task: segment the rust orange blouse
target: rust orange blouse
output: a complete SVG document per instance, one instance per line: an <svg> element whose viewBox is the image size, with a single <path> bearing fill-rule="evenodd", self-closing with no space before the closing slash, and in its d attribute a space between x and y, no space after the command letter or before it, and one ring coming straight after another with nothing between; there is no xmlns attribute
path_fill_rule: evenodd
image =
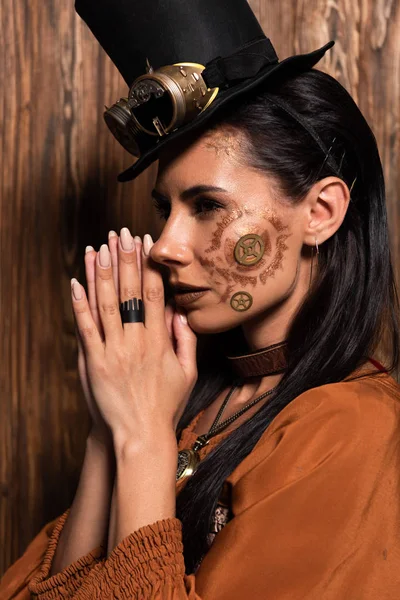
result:
<svg viewBox="0 0 400 600"><path fill-rule="evenodd" d="M182 549L181 524L177 518L162 520L131 533L105 558L105 548L100 546L52 577L48 577L54 552L68 512L46 526L31 543L24 554L5 574L0 587L1 600L26 600L31 597L46 600L58 598L88 599L195 600L398 600L400 596L400 387L388 374L381 373L349 381L321 386L300 395L277 416L252 451L227 480L230 491L232 517L216 536L195 575L185 576ZM195 420L181 435L180 449L194 441ZM205 454L226 435L225 431L201 451Z"/></svg>

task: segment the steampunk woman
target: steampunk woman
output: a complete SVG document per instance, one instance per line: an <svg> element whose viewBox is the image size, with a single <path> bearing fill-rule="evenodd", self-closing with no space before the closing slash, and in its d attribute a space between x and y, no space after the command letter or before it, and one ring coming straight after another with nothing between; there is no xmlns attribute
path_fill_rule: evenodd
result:
<svg viewBox="0 0 400 600"><path fill-rule="evenodd" d="M313 68L332 45L279 62L272 44L264 34L245 0L148 1L144 3L78 0L77 9L127 81L130 93L105 111L105 121L115 136L138 160L118 178L130 181L158 158L160 167L152 197L165 225L158 240L136 237L125 227L97 251L86 248L87 291L73 279L72 298L80 348L80 373L93 423L78 489L70 510L43 530L2 581L7 598L132 598L166 600L201 599L332 599L396 600L400 586L399 451L400 389L389 373L398 362L397 306L390 255L382 169L374 136L352 98L335 79ZM393 336L385 368L374 357L386 330Z"/></svg>

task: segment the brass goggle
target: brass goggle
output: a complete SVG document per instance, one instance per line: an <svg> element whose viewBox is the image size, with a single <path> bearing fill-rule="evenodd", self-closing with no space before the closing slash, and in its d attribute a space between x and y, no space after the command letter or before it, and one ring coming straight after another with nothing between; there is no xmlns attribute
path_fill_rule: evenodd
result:
<svg viewBox="0 0 400 600"><path fill-rule="evenodd" d="M209 89L202 76L205 66L195 63L177 63L154 70L147 61L147 73L137 78L130 88L128 98L122 98L104 112L104 118L107 125L120 144L133 155L139 158L143 150L155 137L162 138L192 120L203 111L208 108L218 94L219 88Z"/></svg>

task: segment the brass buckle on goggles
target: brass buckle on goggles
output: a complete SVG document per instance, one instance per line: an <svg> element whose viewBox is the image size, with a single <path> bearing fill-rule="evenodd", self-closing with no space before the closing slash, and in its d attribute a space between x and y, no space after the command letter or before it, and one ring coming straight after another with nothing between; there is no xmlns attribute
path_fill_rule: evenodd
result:
<svg viewBox="0 0 400 600"><path fill-rule="evenodd" d="M162 67L155 71L147 62L147 73L137 78L130 88L128 98L122 98L104 112L104 118L107 125L113 134L123 147L133 155L139 158L141 154L141 148L145 147L154 137L162 138L192 120L209 106L218 94L219 88L208 89L202 75L205 66L195 63L179 63Z"/></svg>

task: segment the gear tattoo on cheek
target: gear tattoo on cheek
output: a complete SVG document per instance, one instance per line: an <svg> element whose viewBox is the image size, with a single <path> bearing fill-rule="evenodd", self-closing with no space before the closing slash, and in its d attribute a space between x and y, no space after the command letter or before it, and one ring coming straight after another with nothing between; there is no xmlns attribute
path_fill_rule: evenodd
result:
<svg viewBox="0 0 400 600"><path fill-rule="evenodd" d="M264 256L270 256L272 250L272 246L269 232L265 231L260 234L263 247L263 250L262 254L254 264L244 264L238 263L235 259L235 250L238 246L239 243L243 238L240 238L239 242L236 241L231 238L226 238L224 245L224 254L227 264L231 267L235 266L238 272L249 272L249 270L257 270L267 264ZM250 238L249 234L246 235Z"/></svg>
<svg viewBox="0 0 400 600"><path fill-rule="evenodd" d="M208 254L214 254L213 258L200 258L200 264L209 272L210 276L219 275L220 280L215 282L226 287L221 295L220 303L227 302L230 297L230 306L239 313L249 309L254 301L249 293L242 290L233 293L238 284L242 288L248 285L255 287L258 281L264 286L269 277L273 277L278 269L282 269L284 256L288 248L286 241L291 234L285 231L289 230L271 209L267 208L256 211L259 218L268 221L278 234L275 243L275 251L270 261L266 259L272 255L272 245L270 233L266 230L253 234L247 233L241 236L238 241L228 236L222 245L222 238L225 230L234 222L243 217L243 211L237 208L217 223L216 229L213 233L210 246L204 251ZM244 207L245 216L252 214L250 210ZM228 264L229 268L217 265L216 262ZM216 253L222 249L223 258ZM253 272L248 275L249 271Z"/></svg>

